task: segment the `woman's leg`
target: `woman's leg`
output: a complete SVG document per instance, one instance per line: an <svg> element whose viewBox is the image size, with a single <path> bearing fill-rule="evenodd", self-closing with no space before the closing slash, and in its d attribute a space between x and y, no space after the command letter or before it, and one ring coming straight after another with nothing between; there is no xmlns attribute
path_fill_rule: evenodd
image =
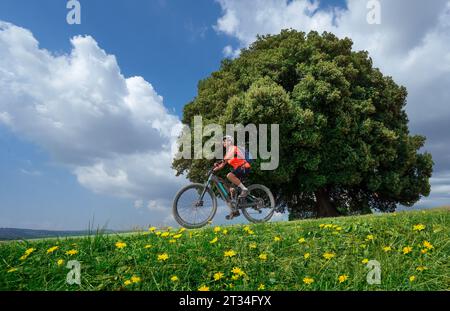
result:
<svg viewBox="0 0 450 311"><path fill-rule="evenodd" d="M245 186L236 175L232 172L230 172L227 176L228 180L229 180L234 184L240 188L242 189L240 197L246 197L248 192L248 190Z"/></svg>
<svg viewBox="0 0 450 311"><path fill-rule="evenodd" d="M231 172L228 174L227 175L227 179L233 183L234 185L239 186L240 183L241 185L241 181Z"/></svg>

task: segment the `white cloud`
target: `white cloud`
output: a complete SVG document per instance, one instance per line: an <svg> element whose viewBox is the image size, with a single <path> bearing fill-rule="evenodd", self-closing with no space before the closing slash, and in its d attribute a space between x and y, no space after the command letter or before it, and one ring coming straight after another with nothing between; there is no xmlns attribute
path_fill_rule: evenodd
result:
<svg viewBox="0 0 450 311"><path fill-rule="evenodd" d="M240 53L240 49L239 48L233 49L234 48L230 45L227 45L223 50L223 52L224 56L230 58L234 58L238 57Z"/></svg>
<svg viewBox="0 0 450 311"><path fill-rule="evenodd" d="M143 200L136 200L134 203L134 207L137 209L141 209L142 208L144 204Z"/></svg>
<svg viewBox="0 0 450 311"><path fill-rule="evenodd" d="M0 123L2 123L8 126L11 126L12 124L12 119L9 113L5 111L4 112L0 112Z"/></svg>
<svg viewBox="0 0 450 311"><path fill-rule="evenodd" d="M432 152L435 162L436 175L450 166L450 125L448 121L450 117L450 34L450 0L421 1L399 0L381 0L381 25L367 23L368 1L356 0L346 0L346 8L337 8L319 9L319 1L297 0L217 0L222 8L222 15L215 26L216 31L238 39L240 43L237 47L226 46L223 53L228 57L232 56L235 50L247 46L256 39L257 34L275 34L286 28L291 28L307 32L313 30L320 31L330 31L341 37L347 36L354 40L354 50L368 50L375 64L383 73L393 76L396 82L406 86L409 92L406 110L410 119L410 127L413 133L423 134L428 137L425 149ZM432 195L439 195L448 190L447 186L432 186Z"/></svg>
<svg viewBox="0 0 450 311"><path fill-rule="evenodd" d="M20 171L22 174L30 176L40 176L43 174L39 171L35 170L29 170L22 168L21 167Z"/></svg>
<svg viewBox="0 0 450 311"><path fill-rule="evenodd" d="M311 1L259 0L218 0L224 13L218 20L214 28L218 31L237 38L241 42L242 46L247 46L255 40L257 34L265 34L276 33L285 28L325 30L333 25L333 15L323 11L318 11L318 1L310 2Z"/></svg>
<svg viewBox="0 0 450 311"><path fill-rule="evenodd" d="M171 168L172 154L175 144L175 135L180 127L180 122L176 116L170 114L164 106L162 97L156 93L152 85L140 77L125 78L121 73L115 57L102 50L91 36L78 36L71 39L72 47L70 54L56 55L39 47L39 43L28 30L8 23L0 22L0 122L17 134L42 147L49 152L55 161L69 167L82 185L96 192L138 199L150 199L167 198L181 182Z"/></svg>
<svg viewBox="0 0 450 311"><path fill-rule="evenodd" d="M160 200L150 200L147 205L148 210L153 211L167 211L168 209L168 204L167 200L162 201Z"/></svg>

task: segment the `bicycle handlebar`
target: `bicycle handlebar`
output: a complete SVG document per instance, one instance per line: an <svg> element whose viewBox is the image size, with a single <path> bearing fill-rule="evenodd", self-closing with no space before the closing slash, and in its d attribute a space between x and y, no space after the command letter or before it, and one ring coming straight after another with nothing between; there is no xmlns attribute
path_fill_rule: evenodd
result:
<svg viewBox="0 0 450 311"><path fill-rule="evenodd" d="M208 171L207 176L208 176L214 173L214 170L216 166L216 164L220 164L219 165L223 163L225 161L223 160L220 161L215 163L213 167L214 168L212 168Z"/></svg>

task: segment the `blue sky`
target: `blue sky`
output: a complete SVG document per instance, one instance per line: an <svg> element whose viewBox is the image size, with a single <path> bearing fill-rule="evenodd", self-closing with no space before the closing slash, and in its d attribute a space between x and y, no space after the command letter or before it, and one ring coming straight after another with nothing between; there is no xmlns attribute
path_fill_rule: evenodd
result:
<svg viewBox="0 0 450 311"><path fill-rule="evenodd" d="M31 30L42 48L60 54L69 53L71 49L70 38L76 35L92 35L104 51L116 56L122 72L126 76L139 75L150 81L159 94L164 97L164 105L181 117L183 106L195 96L197 82L217 69L223 56L222 49L227 44L236 43L235 39L217 34L212 27L221 12L220 4L210 1L144 1L140 0L124 1L82 1L82 25L70 25L66 23L66 1L45 0L39 1L1 0L0 5L0 19ZM46 151L35 144L13 134L6 128L0 126L0 169L2 177L0 181L0 205L1 209L0 226L9 227L64 229L84 229L93 218L99 226L107 225L119 229L127 229L134 225L143 225L142 212L135 209L131 199L93 193L79 184L73 174L64 167L54 163ZM152 222L152 215L147 215L147 224Z"/></svg>
<svg viewBox="0 0 450 311"><path fill-rule="evenodd" d="M305 30L329 30L355 38L355 47L368 49L373 53L375 63L402 83L413 88L409 113L413 123L412 130L432 137L427 150L438 150L442 155L445 143L438 134L447 129L446 124L439 116L448 116L448 110L443 110L423 123L419 117L423 112L417 103L423 98L420 81L410 80L411 73L416 73L424 65L414 59L402 65L389 61L392 55L408 55L421 52L433 55L440 48L423 40L435 33L442 35L434 28L448 1L438 1L441 5L431 5L423 16L424 9L418 5L411 5L408 13L415 24L402 24L388 13L399 9L394 6L385 15L387 21L378 28L358 27L364 17L356 14L364 8L351 1L322 1L312 14L293 6L306 1L253 1L254 9L232 0L211 1L149 0L108 1L100 0L81 0L82 25L67 25L66 20L66 1L60 0L27 1L23 0L0 0L0 20L30 31L42 49L49 51L55 57L70 54L73 49L70 39L78 35L89 35L106 54L115 56L122 75L126 78L140 76L153 86L155 92L163 98L162 104L169 114L180 118L183 106L195 96L198 81L218 69L221 60L225 57L224 48L229 45L233 50L249 45L257 32L276 33L281 26L274 20L258 25L257 13L270 12L269 16L282 16L285 22L281 25ZM29 132L24 125L13 128L0 123L0 227L14 227L52 229L83 229L94 219L95 224L116 229L124 229L151 224L171 223L167 205L180 182L171 189L161 190L161 196L151 194L164 207L155 209L146 208L151 197L140 197L140 192L131 190L125 195L115 195L117 188L107 188L111 181L86 180L93 175L77 170L87 164L69 160L60 145L55 145L55 137L48 139L39 134ZM439 174L435 181L439 196L434 197L433 201L423 201L425 205L444 203L447 198L449 176L447 170L448 158L438 157L437 164ZM440 110L446 99L443 87L433 84L437 90L436 101ZM382 34L385 45L377 48L368 39L374 33ZM400 38L411 36L409 44L396 44L396 30ZM124 157L115 159L113 164L115 169L128 160ZM342 20L338 27L329 22L329 18ZM438 132L430 125L438 123L442 126ZM442 81L441 76L432 76L437 81ZM134 168L124 168L131 175ZM37 81L42 77L37 73L34 77ZM109 159L103 159L101 163L109 163ZM241 21L235 25L232 20ZM152 180L158 177L149 175ZM76 143L69 140L66 144Z"/></svg>

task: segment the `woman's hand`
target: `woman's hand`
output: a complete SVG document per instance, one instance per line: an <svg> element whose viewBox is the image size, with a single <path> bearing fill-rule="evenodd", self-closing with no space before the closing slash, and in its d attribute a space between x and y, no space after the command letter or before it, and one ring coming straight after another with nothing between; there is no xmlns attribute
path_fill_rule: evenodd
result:
<svg viewBox="0 0 450 311"><path fill-rule="evenodd" d="M213 171L216 172L220 170L224 167L225 163L224 161L219 161L221 162L217 162L214 164L214 168Z"/></svg>

